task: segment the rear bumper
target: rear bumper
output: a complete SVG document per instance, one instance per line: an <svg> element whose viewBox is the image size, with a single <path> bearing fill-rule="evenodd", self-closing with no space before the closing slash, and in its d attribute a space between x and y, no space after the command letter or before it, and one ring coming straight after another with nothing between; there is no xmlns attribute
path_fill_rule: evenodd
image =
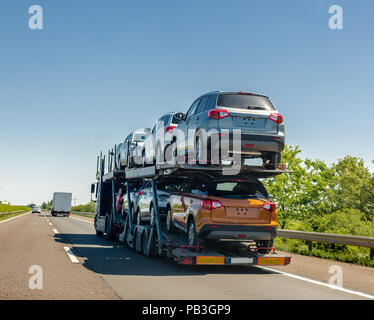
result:
<svg viewBox="0 0 374 320"><path fill-rule="evenodd" d="M265 226L229 225L224 225L211 224L203 226L198 234L199 237L209 240L229 239L242 240L273 240L276 236L276 227Z"/></svg>
<svg viewBox="0 0 374 320"><path fill-rule="evenodd" d="M229 137L229 144L228 142L229 149L227 152L231 152L243 154L253 155L257 152L260 154L264 152L282 152L284 148L285 142L284 135L280 134L254 134L242 132L240 135L240 151L234 142L234 137L232 132L230 132ZM225 148L225 143L222 142L224 138L220 136L220 141L215 144L211 144L211 148L214 149L221 147L223 152L226 152ZM211 139L212 142L218 139ZM220 143L220 146L217 144Z"/></svg>

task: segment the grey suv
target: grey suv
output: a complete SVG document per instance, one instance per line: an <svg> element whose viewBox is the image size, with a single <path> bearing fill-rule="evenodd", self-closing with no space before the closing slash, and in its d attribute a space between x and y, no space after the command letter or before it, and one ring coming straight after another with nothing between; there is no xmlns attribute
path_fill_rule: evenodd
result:
<svg viewBox="0 0 374 320"><path fill-rule="evenodd" d="M188 153L192 154L197 163L203 157L200 150L207 150L205 159L208 161L212 150L219 150L219 155L218 159L225 159L226 154L239 153L242 161L251 158L262 158L264 167L271 169L276 168L280 162L281 152L283 151L285 140L283 118L278 112L267 96L253 93L241 92L224 92L217 91L206 93L195 100L178 125L177 130L183 132L183 139L186 141L178 141L178 135L173 136L173 141L176 145L174 156L180 155L184 156ZM239 151L233 149L233 129L240 129L241 147ZM229 150L224 150L220 148L221 144L220 142L225 135L229 135ZM200 133L204 128L207 133L206 149L200 147L204 143ZM214 133L215 132L226 132L222 129L230 130L228 134ZM191 139L191 130L195 134ZM212 139L214 134L219 136ZM213 132L209 135L209 131Z"/></svg>

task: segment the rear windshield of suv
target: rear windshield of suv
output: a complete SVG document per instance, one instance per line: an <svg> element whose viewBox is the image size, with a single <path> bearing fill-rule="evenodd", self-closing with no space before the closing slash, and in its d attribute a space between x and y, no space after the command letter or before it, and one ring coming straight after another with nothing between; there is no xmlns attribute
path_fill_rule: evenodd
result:
<svg viewBox="0 0 374 320"><path fill-rule="evenodd" d="M224 181L222 182L215 182L212 187L211 195L228 198L243 199L247 198L260 199L269 198L268 194L264 186L259 182L253 183L255 182L241 181Z"/></svg>
<svg viewBox="0 0 374 320"><path fill-rule="evenodd" d="M244 109L253 110L263 110L274 111L275 109L271 102L267 97L254 95L244 94L219 94L217 102L217 106L222 107L227 107Z"/></svg>

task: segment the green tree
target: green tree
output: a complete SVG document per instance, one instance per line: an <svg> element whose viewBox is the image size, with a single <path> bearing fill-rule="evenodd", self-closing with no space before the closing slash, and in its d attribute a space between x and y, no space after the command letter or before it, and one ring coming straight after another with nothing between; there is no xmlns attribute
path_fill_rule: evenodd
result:
<svg viewBox="0 0 374 320"><path fill-rule="evenodd" d="M368 220L373 220L374 214L374 182L373 175L365 165L364 160L360 158L347 155L332 165L332 169L333 175L328 193L329 202L330 200L331 211L335 211L345 209L357 209L365 214L364 218Z"/></svg>
<svg viewBox="0 0 374 320"><path fill-rule="evenodd" d="M287 222L293 219L298 219L302 211L302 205L300 201L302 194L302 188L303 178L305 175L305 170L302 166L302 160L297 156L301 151L298 146L294 147L286 145L282 155L282 163L289 169L294 172L290 174L282 174L269 179L264 179L263 183L266 187L272 199L277 203L278 211L278 217L279 225L283 230L287 224Z"/></svg>

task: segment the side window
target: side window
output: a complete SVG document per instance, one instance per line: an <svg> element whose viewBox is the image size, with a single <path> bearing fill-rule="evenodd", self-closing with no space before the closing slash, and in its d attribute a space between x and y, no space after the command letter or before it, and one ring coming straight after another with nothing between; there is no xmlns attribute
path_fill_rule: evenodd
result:
<svg viewBox="0 0 374 320"><path fill-rule="evenodd" d="M199 113L205 110L205 109L209 96L204 96L201 100L197 109L196 113Z"/></svg>
<svg viewBox="0 0 374 320"><path fill-rule="evenodd" d="M210 110L215 108L216 106L216 101L217 97L214 93L213 95L210 95L206 105L205 106L205 110Z"/></svg>
<svg viewBox="0 0 374 320"><path fill-rule="evenodd" d="M187 118L191 117L195 112L198 105L200 101L200 99L197 99L192 105L188 111L186 117Z"/></svg>
<svg viewBox="0 0 374 320"><path fill-rule="evenodd" d="M152 130L152 134L155 133L156 129L156 125L155 125Z"/></svg>

